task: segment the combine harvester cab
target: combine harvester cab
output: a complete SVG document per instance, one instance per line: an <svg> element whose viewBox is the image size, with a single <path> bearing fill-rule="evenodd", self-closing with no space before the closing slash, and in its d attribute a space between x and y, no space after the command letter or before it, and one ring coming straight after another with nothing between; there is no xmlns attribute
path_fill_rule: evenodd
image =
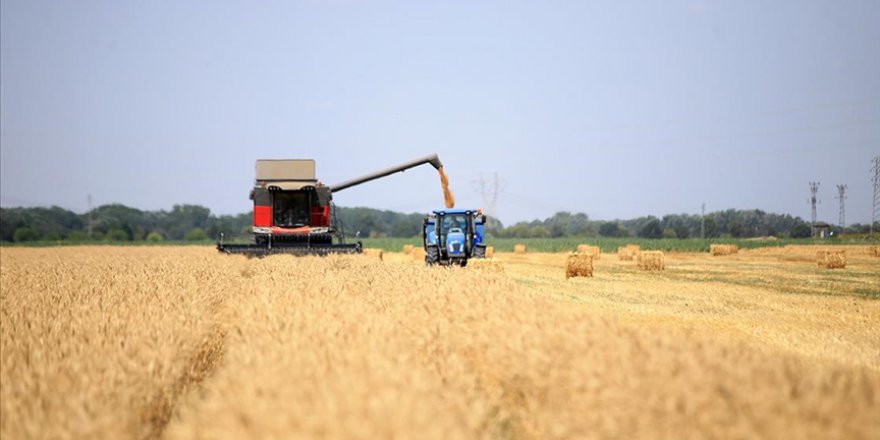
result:
<svg viewBox="0 0 880 440"><path fill-rule="evenodd" d="M434 211L424 218L422 231L426 265L450 265L455 264L464 267L470 258L485 258L486 246L484 242L485 224L486 219L480 210L450 209Z"/></svg>
<svg viewBox="0 0 880 440"><path fill-rule="evenodd" d="M440 171L442 164L435 154L376 172L335 185L327 186L317 180L314 160L308 159L270 160L256 160L256 183L249 196L254 204L253 212L252 243L246 244L224 243L222 234L217 245L218 250L225 253L258 256L280 253L299 255L324 255L332 253L362 253L362 243L345 243L344 233L338 228L332 201L333 193L424 164L430 164Z"/></svg>

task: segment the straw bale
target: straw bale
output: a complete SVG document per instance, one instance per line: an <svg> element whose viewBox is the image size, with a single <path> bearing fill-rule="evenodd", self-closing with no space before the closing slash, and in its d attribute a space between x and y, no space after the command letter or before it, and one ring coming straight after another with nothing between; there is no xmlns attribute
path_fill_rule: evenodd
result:
<svg viewBox="0 0 880 440"><path fill-rule="evenodd" d="M494 272L503 272L504 270L503 266L500 260L493 258L483 258L481 259L472 259L468 260L468 268L474 268Z"/></svg>
<svg viewBox="0 0 880 440"><path fill-rule="evenodd" d="M514 247L514 253L525 253L526 251L526 246L523 244L516 244Z"/></svg>
<svg viewBox="0 0 880 440"><path fill-rule="evenodd" d="M598 246L594 246L583 244L577 246L577 253L582 253L593 256L593 260L598 260L601 254L601 250Z"/></svg>
<svg viewBox="0 0 880 440"><path fill-rule="evenodd" d="M713 256L720 256L734 254L738 253L738 246L734 244L710 244L710 254Z"/></svg>
<svg viewBox="0 0 880 440"><path fill-rule="evenodd" d="M566 279L573 277L593 277L593 256L585 253L571 253L568 257L566 269Z"/></svg>
<svg viewBox="0 0 880 440"><path fill-rule="evenodd" d="M641 251L638 255L638 267L642 270L664 270L664 254L660 251Z"/></svg>
<svg viewBox="0 0 880 440"><path fill-rule="evenodd" d="M629 245L618 247L618 256L620 260L629 261L633 261L640 251L640 246L636 244L627 244Z"/></svg>
<svg viewBox="0 0 880 440"><path fill-rule="evenodd" d="M407 255L411 254L411 253L413 250L413 245L409 244L405 244L403 247L402 252Z"/></svg>
<svg viewBox="0 0 880 440"><path fill-rule="evenodd" d="M823 250L817 252L817 261L818 267L828 269L845 268L846 264L846 254L844 250Z"/></svg>
<svg viewBox="0 0 880 440"><path fill-rule="evenodd" d="M423 263L425 260L425 252L424 248L418 247L414 247L412 251L411 250L410 255L414 261Z"/></svg>

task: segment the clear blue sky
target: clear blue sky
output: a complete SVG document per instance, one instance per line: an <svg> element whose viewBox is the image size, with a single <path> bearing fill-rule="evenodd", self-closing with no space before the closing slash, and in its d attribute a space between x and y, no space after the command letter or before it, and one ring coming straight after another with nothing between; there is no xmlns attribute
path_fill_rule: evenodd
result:
<svg viewBox="0 0 880 440"><path fill-rule="evenodd" d="M599 219L698 211L703 201L708 209L757 208L809 218L808 181L821 181L819 217L837 223L836 183L848 184L847 223L870 221L870 159L880 153L880 1L436 2L311 1L307 2L57 2L4 0L0 5L0 181L3 206L55 204L83 212L91 193L95 204L118 202L144 209L167 209L177 203L198 203L218 213L247 212L256 158L315 158L320 179L329 184L435 151L445 164L460 206L482 205L471 181L497 173L506 183L498 199L497 214L504 223L546 217L559 210L582 212ZM436 172L426 167L337 193L337 204L423 212L443 205Z"/></svg>

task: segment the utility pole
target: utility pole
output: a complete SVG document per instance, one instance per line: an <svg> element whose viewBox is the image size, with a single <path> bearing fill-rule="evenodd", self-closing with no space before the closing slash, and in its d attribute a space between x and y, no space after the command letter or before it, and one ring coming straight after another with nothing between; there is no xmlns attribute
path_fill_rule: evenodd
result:
<svg viewBox="0 0 880 440"><path fill-rule="evenodd" d="M816 233L817 211L816 205L818 201L817 198L817 193L820 183L821 182L809 182L810 189L811 193L811 197L808 201L811 205L811 236L814 237Z"/></svg>
<svg viewBox="0 0 880 440"><path fill-rule="evenodd" d="M487 216L495 218L495 212L497 204L498 195L504 185L503 181L495 172L491 183L486 181L486 179L481 174L478 180L473 181L472 184L477 192L480 194L483 206L483 209Z"/></svg>
<svg viewBox="0 0 880 440"><path fill-rule="evenodd" d="M701 208L701 233L700 235L701 239L705 239L705 202L703 202Z"/></svg>
<svg viewBox="0 0 880 440"><path fill-rule="evenodd" d="M875 156L872 161L873 163L873 189L872 212L870 230L870 234L874 234L874 224L877 223L880 218L880 156Z"/></svg>
<svg viewBox="0 0 880 440"><path fill-rule="evenodd" d="M845 202L846 197L845 192L847 188L847 185L843 184L836 185L839 195L835 198L839 199L839 225L841 228L845 228Z"/></svg>

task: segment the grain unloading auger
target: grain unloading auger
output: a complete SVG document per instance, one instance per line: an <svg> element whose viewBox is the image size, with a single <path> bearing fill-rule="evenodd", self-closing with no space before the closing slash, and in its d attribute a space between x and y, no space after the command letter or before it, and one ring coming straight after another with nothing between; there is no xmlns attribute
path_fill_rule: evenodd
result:
<svg viewBox="0 0 880 440"><path fill-rule="evenodd" d="M225 253L258 256L280 253L303 255L324 255L332 253L362 253L362 243L345 243L345 238L338 226L332 201L333 193L421 165L429 164L441 172L442 164L437 155L433 154L327 187L316 179L315 160L256 160L256 183L249 196L254 202L253 216L252 243L246 244L224 243L222 235L217 245L218 250Z"/></svg>

